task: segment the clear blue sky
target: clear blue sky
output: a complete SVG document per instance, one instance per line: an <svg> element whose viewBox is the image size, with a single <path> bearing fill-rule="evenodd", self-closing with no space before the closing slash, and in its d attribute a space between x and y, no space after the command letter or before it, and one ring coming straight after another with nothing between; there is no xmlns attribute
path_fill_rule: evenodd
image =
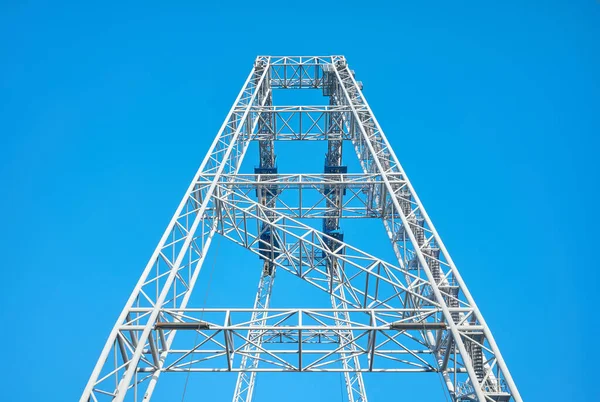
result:
<svg viewBox="0 0 600 402"><path fill-rule="evenodd" d="M600 2L584 1L419 2L350 2L338 7L332 2L230 2L223 8L212 5L102 2L98 7L79 3L3 1L0 9L0 136L1 220L0 343L3 347L0 400L59 402L77 400L116 318L238 92L257 54L344 54L364 85L365 94L486 318L526 401L600 400L596 377L598 330L598 208L600 109ZM251 306L261 263L243 251L223 242L208 302L213 305ZM285 375L259 377L255 396L262 401L304 401L303 391L310 389L312 401L341 401L339 375ZM437 377L379 375L365 377L372 401L444 400ZM186 400L230 401L235 375L191 376ZM281 171L321 171L325 149L301 158L287 146L278 144ZM286 307L303 299L305 284L280 272L273 304ZM181 401L181 375L160 384L157 401ZM367 245L389 256L385 242ZM360 232L350 230L348 242ZM351 164L351 148L344 158Z"/></svg>

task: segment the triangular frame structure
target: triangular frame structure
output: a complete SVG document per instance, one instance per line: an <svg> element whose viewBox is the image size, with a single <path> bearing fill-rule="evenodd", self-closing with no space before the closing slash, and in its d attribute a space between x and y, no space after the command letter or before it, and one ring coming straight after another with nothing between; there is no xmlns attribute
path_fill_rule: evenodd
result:
<svg viewBox="0 0 600 402"><path fill-rule="evenodd" d="M455 401L523 401L489 329L363 95L361 83L356 81L343 56L276 57L259 55L241 91L110 334L80 401L101 401L150 400L160 376L166 372L238 372L238 380L233 398L234 402L252 400L256 372L344 372L349 401L367 401L362 372L436 372L443 376L449 396ZM191 309L187 305L213 238L216 232L258 255L264 262L254 307L246 309ZM274 140L321 140L329 143L323 174L278 174L275 162ZM328 293L333 306L322 309L269 309L269 302L275 271L284 270ZM349 217L382 220L398 261L390 264L345 242L339 220ZM272 106L272 89L321 89L329 99L328 106ZM238 173L251 140L259 142L260 162L253 175ZM343 141L351 142L361 163L363 174L349 174L341 159ZM184 331L196 334L174 348L176 335ZM303 223L305 218L322 219L322 231Z"/></svg>

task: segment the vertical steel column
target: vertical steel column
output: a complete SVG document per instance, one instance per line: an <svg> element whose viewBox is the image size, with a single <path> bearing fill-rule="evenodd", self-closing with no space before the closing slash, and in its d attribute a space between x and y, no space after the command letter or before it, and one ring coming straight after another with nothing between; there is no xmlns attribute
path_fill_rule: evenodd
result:
<svg viewBox="0 0 600 402"><path fill-rule="evenodd" d="M363 379L360 369L360 363L352 330L339 330L339 335L341 347L340 356L342 360L342 365L345 370L344 376L349 402L367 402L367 396ZM334 174L340 181L343 174L347 172L347 167L342 165L342 144L343 120L340 112L328 113L327 133L328 149L325 159L324 174ZM331 258L327 261L329 274L332 278L330 291L332 307L336 310L334 314L337 326L343 327L349 325L350 318L344 292L344 276L336 259ZM343 235L339 223L345 190L339 185L325 185L324 190L327 200L327 215L323 220L323 232L335 239L343 240ZM329 98L330 105L336 105L338 93L333 89ZM332 250L336 249L336 240L330 240L327 245ZM325 75L328 76L332 73L326 69ZM326 77L325 82L331 82Z"/></svg>
<svg viewBox="0 0 600 402"><path fill-rule="evenodd" d="M262 344L264 332L261 328L266 322L267 314L261 310L268 309L275 278L276 266L269 259L275 258L275 249L273 228L269 225L263 224L261 228L261 250L268 254L264 260L254 305L256 311L252 313L251 324L252 328L247 336L254 344L248 344L244 349L240 367L241 371L238 375L233 397L233 402L248 402L252 400L256 377L256 372L247 369L257 369L260 359L259 349ZM255 168L255 173L259 182L262 177L268 180L277 174L276 159L274 149L273 116L271 111L259 112L258 123L259 147L259 167ZM256 193L259 203L269 208L274 208L278 190L276 185L267 184L257 187ZM270 65L267 65L267 85L263 86L268 93L264 107L272 107L272 91L270 85ZM271 213L267 212L267 219L271 220Z"/></svg>
<svg viewBox="0 0 600 402"><path fill-rule="evenodd" d="M138 383L132 381L143 353L148 348L157 349L157 340L150 339L150 334L158 318L160 311L171 292L171 287L177 280L181 281L180 268L195 255L194 269L190 266L191 274L189 283L184 284L184 293L174 299L177 308L185 309L207 252L216 227L212 224L210 230L198 236L196 231L204 222L208 206L212 204L212 196L223 173L236 173L240 166L248 144L242 137L242 131L250 131L252 124L250 112L252 106L260 105L265 100L258 97L258 90L265 81L265 71L258 74L253 68L245 84L192 182L126 304L111 333L81 397L80 402L96 401L101 397L109 396L114 402L122 402L130 388L136 387ZM120 328L133 314L131 310L139 305L141 300L147 300L152 293L142 291L145 285L154 280L152 276L160 261L165 261L170 268L163 282L156 280L156 299L152 301L152 311L149 315L143 330L132 339L132 343L135 347L130 356L126 355L126 349L121 347ZM201 173L214 173L213 183L207 188L199 191L195 185ZM113 363L108 361L109 354L120 347L123 355L123 362L113 368L107 368ZM96 388L114 374L118 379L112 391ZM157 369L151 383L153 387L160 373L160 359L153 362ZM185 234L177 240L177 247L173 247L176 232ZM172 257L168 256L164 250L173 250ZM166 340L161 351L168 350ZM196 244L199 239L202 248L198 249ZM169 343L173 339L175 332L171 332ZM111 376L101 376L107 370ZM190 212L190 205L194 205L194 211ZM200 193L202 200L197 199ZM236 108L243 112L235 112Z"/></svg>
<svg viewBox="0 0 600 402"><path fill-rule="evenodd" d="M418 212L436 244L440 249L440 256L449 267L451 272L440 274L446 276L451 275L465 296L466 302L473 310L473 315L483 330L482 342L487 340L510 391L511 396L518 402L522 400L490 331L432 223L425 211L366 101L363 96L359 85L344 59L334 63L336 77L344 93L345 103L352 108L355 121L353 141L359 158L365 172L380 173L385 183L385 200L390 202L390 221L386 225L390 239L394 245L398 234L397 227L406 234L412 246L415 258L430 283L431 296L441 306L453 340L453 346L458 350L468 374L468 381L461 385L469 390L459 396L454 390L448 389L454 399L476 397L478 401L497 400L510 396L494 387L488 387L486 382L481 382L482 375L476 371L471 346L468 351L467 347L478 344L461 330L455 320L456 315L450 312L449 300L453 298L439 281L432 266L432 256L426 254L420 236L424 234L402 207L398 189L391 185L387 175L397 173L406 180L406 188L410 193L410 202L416 204ZM398 260L402 265L406 259L402 258ZM398 217L401 223L396 223ZM489 373L483 377L489 377Z"/></svg>

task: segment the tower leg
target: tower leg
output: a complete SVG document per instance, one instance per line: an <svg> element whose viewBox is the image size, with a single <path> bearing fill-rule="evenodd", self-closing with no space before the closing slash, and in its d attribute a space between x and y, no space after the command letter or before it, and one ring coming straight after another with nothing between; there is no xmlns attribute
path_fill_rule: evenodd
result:
<svg viewBox="0 0 600 402"><path fill-rule="evenodd" d="M237 381L233 397L233 402L248 402L252 400L254 387L257 373L247 369L257 369L260 359L260 354L258 350L262 344L264 332L261 328L266 322L266 312L262 311L254 311L252 315L251 321L254 328L249 332L248 337L254 344L248 344L244 350L240 367L243 371L238 374ZM254 310L263 310L269 308L270 299L275 277L275 267L270 262L265 260L265 266L262 272L254 305Z"/></svg>
<svg viewBox="0 0 600 402"><path fill-rule="evenodd" d="M144 398L149 399L160 372L161 362L160 353L167 351L175 333L171 332L167 339L157 339L151 335L158 320L164 318L160 316L161 310L165 305L179 310L186 308L195 281L201 268L218 222L207 212L213 208L213 197L221 175L237 173L249 144L245 139L257 123L251 112L251 107L263 105L269 92L261 89L268 70L268 60L252 70L218 134L146 267L109 336L104 348L81 397L80 402L107 400L122 402L130 388L137 388L138 381L133 381L140 364L154 371L149 383L153 384L149 394ZM121 326L133 320L141 324L128 334L121 331ZM213 174L213 181L202 186L197 185L202 173ZM152 309L142 317L135 309L147 306ZM152 351L152 359L145 358L147 349ZM149 379L146 375L140 382ZM113 354L115 359L108 359Z"/></svg>

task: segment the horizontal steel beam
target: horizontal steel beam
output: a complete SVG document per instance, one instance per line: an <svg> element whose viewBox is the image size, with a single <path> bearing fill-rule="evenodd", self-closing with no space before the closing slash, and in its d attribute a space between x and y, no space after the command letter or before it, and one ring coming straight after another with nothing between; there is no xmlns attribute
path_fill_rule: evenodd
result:
<svg viewBox="0 0 600 402"><path fill-rule="evenodd" d="M265 105L261 106L255 105L250 108L251 113L303 113L350 113L354 110L350 106L344 105ZM237 112L242 112L246 109L240 107L234 110Z"/></svg>
<svg viewBox="0 0 600 402"><path fill-rule="evenodd" d="M200 321L195 322L156 322L155 328L159 329L168 330L195 330L210 329L211 325L208 323Z"/></svg>
<svg viewBox="0 0 600 402"><path fill-rule="evenodd" d="M161 341L155 343L151 340L144 348L144 363L138 369L138 373L162 372L434 372L438 370L435 359L435 353L422 341L421 336L425 331L445 331L446 326L442 319L441 309L436 307L408 308L339 308L308 309L302 308L278 309L274 308L264 309L250 308L160 309L160 321L153 326L155 334L151 339L161 340L177 331L185 331L195 333L194 337L184 336L177 338L176 344L168 345ZM143 330L146 318L151 308L132 308L132 315L128 323L118 328L126 345L131 343L130 334L136 334ZM340 366L339 352L343 348L362 363L353 367ZM261 362L260 367L256 366L241 368L238 363L246 356L249 346L255 346L252 350L253 356ZM152 358L153 350L159 350L168 357L161 368L157 367ZM451 360L450 371L462 372L465 368ZM465 313L466 309L457 308L452 312ZM344 337L351 330L353 338ZM261 323L260 329L256 327L257 321Z"/></svg>
<svg viewBox="0 0 600 402"><path fill-rule="evenodd" d="M221 175L221 181L232 187L253 186L264 185L270 183L276 184L285 188L295 188L311 186L342 185L347 188L362 188L368 185L383 184L384 182L381 176L377 174L312 174L290 173L288 174L227 174ZM210 184L214 179L214 174L201 174L196 181L200 184ZM396 185L401 185L407 182L399 174L397 176L389 175L388 180Z"/></svg>
<svg viewBox="0 0 600 402"><path fill-rule="evenodd" d="M252 117L258 120L260 129L254 130L243 138L246 140L327 140L334 137L344 140L350 140L353 120L352 110L345 106L254 106L250 112ZM244 109L240 108L235 114L240 115Z"/></svg>
<svg viewBox="0 0 600 402"><path fill-rule="evenodd" d="M286 174L282 175L274 174L245 174L241 175L225 175L221 181L219 193L228 195L228 200L233 203L258 197L259 204L266 199L270 200L265 208L274 213L293 218L317 218L321 219L326 217L347 218L382 218L388 209L371 194L383 191L384 183L380 176L367 174ZM203 175L198 178L197 184L198 192L212 183L215 178L211 175ZM344 202L333 205L329 200L333 191L344 195ZM400 191L404 187L404 181L400 178L389 178ZM231 218L240 213L231 211ZM214 213L213 209L208 208L208 214Z"/></svg>
<svg viewBox="0 0 600 402"><path fill-rule="evenodd" d="M396 323L391 323L389 326L390 329L399 330L421 330L419 329L428 330L443 330L447 329L446 323L442 322L423 322L419 323L411 322L398 322Z"/></svg>
<svg viewBox="0 0 600 402"><path fill-rule="evenodd" d="M407 368L402 369L396 368L362 368L358 370L340 368L320 369L304 369L297 366L292 366L284 370L280 369L259 368L243 370L235 367L231 369L225 368L215 368L211 367L203 368L173 368L160 370L161 372L178 373L235 373L244 372L267 373L292 373L299 372L342 373L349 372L372 373L436 373L440 371L435 368L415 368L411 369ZM138 369L138 373L156 373L152 368L142 368ZM447 372L452 373L466 373L465 369L460 368L456 369L448 369Z"/></svg>

